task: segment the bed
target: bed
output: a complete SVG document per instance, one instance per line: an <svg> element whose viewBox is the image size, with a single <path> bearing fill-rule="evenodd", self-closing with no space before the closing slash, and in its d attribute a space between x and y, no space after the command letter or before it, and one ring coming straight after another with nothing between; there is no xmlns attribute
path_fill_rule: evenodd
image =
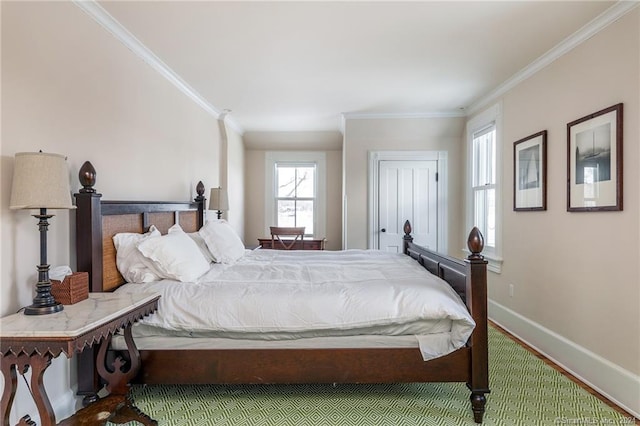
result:
<svg viewBox="0 0 640 426"><path fill-rule="evenodd" d="M469 257L463 261L436 253L414 244L411 235L411 226L407 221L404 231L404 256L397 256L395 268L426 270L443 280L449 292L456 294L474 327L466 328L467 334L457 334L465 339L453 349L444 350L444 354L426 355L420 342L403 336L379 336L373 339L367 330L363 336L297 336L281 339L278 335L257 343L255 339L230 339L218 336L192 336L182 333L161 339L146 339L144 332L133 339L140 354L141 368L132 382L144 384L240 384L451 382L465 382L470 391L471 406L475 422L482 423L488 390L486 262L481 254L483 246L482 235L474 227L468 238ZM112 237L125 233L146 233L152 226L164 235L177 224L184 232L193 233L206 226L204 188L201 182L196 188L197 198L188 202L142 201L105 201L95 188L95 172L88 161L80 170L80 182L83 187L76 195L76 238L77 270L89 272L90 292L127 291L128 286L116 266L116 251ZM95 371L96 353L86 349L78 358L78 394L84 396L86 401L94 400L102 385ZM297 262L301 264L326 263L327 258L308 257L305 252L283 254L279 251L258 250L247 254L247 262ZM329 256L329 262L338 262L342 252L327 252L313 256ZM115 338L109 359L113 360L119 349ZM403 269L394 269L392 275L404 275ZM165 293L166 304L171 301L170 293ZM357 260L363 254L350 252ZM176 365L189 366L181 369L170 368ZM376 262L376 258L367 258L366 262ZM364 268L377 269L369 263ZM161 304L157 314L164 313ZM383 267L378 275L385 276ZM173 310L165 307L165 314Z"/></svg>

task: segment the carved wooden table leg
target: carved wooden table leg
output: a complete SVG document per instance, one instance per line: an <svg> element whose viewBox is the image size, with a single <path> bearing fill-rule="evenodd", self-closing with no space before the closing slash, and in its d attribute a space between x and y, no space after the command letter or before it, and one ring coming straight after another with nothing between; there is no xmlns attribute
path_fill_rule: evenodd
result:
<svg viewBox="0 0 640 426"><path fill-rule="evenodd" d="M43 382L44 373L51 363L52 356L49 354L42 355L35 353L29 356L21 352L18 356L12 354L2 355L1 367L5 382L5 386L2 397L3 425L8 426L10 413L17 388L17 379L16 368L23 376L31 366L32 369L31 380L31 392L40 416L41 422L43 426L56 425L55 415L45 390ZM25 416L20 421L19 425L28 425L33 423L29 417Z"/></svg>
<svg viewBox="0 0 640 426"><path fill-rule="evenodd" d="M111 340L111 334L103 340L97 353L96 366L98 373L107 383L106 388L110 394L87 406L71 417L60 422L59 426L98 426L105 425L107 421L111 423L121 424L133 421L139 422L146 426L156 426L158 423L135 407L130 397L128 382L135 377L140 367L140 355L131 335L131 325L124 328L124 334L130 361L128 369L124 369L126 363L121 357L117 357L110 368L106 365L106 356Z"/></svg>
<svg viewBox="0 0 640 426"><path fill-rule="evenodd" d="M22 417L17 425L18 426L37 426L36 422L32 420L31 419L29 415L26 415Z"/></svg>
<svg viewBox="0 0 640 426"><path fill-rule="evenodd" d="M109 419L110 422L118 424L126 423L133 420L137 421L145 425L157 425L157 422L142 412L134 406L129 394L129 383L138 373L140 366L140 355L138 350L132 337L131 325L124 327L124 336L129 356L129 364L128 369L124 370L125 362L120 356L116 357L113 363L112 369L107 369L106 364L106 353L111 341L111 335L103 341L98 352L97 359L97 369L98 373L107 383L106 389L110 393L109 397L116 398L123 402L118 407L115 413Z"/></svg>
<svg viewBox="0 0 640 426"><path fill-rule="evenodd" d="M124 335L130 360L130 364L128 369L123 371L126 362L119 355L113 362L112 370L108 369L106 365L106 354L111 341L111 335L101 343L97 356L96 367L99 375L107 382L106 388L110 394L121 395L126 395L129 389L128 382L136 376L140 367L140 355L131 334L131 325L124 328Z"/></svg>
<svg viewBox="0 0 640 426"><path fill-rule="evenodd" d="M9 418L11 409L17 388L17 380L15 355L7 355L2 357L1 362L1 367L4 380L4 388L1 401L1 408L3 415L3 426L9 426Z"/></svg>

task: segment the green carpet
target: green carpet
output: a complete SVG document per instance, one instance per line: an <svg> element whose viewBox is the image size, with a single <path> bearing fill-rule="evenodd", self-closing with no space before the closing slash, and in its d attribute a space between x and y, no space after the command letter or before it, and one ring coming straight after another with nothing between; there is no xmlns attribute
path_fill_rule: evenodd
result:
<svg viewBox="0 0 640 426"><path fill-rule="evenodd" d="M159 425L271 425L284 426L333 425L339 426L356 425L378 426L423 425L474 425L467 386L461 383L434 384L329 385L245 385L223 386L134 386L132 390L135 403L143 411L158 421ZM490 379L491 393L487 395L487 402L484 425L625 424L634 424L630 418L618 413L549 366L525 349L490 326L489 339Z"/></svg>

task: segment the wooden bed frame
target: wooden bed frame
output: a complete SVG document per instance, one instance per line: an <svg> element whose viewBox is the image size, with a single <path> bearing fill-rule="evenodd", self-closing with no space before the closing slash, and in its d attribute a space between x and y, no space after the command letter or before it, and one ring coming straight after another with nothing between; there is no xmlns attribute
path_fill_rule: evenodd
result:
<svg viewBox="0 0 640 426"><path fill-rule="evenodd" d="M467 243L472 255L463 261L436 253L414 244L410 235L411 227L408 221L405 225L404 251L431 272L447 281L462 297L477 325L466 346L450 354L425 362L417 348L210 350L140 350L141 368L133 383L161 384L360 383L437 382L465 382L471 392L470 398L475 422L481 423L485 409L486 393L490 393L488 381L487 298L486 262L480 253L483 247L482 235L474 228ZM193 202L106 201L94 190L95 172L87 161L80 171L80 183L84 186L75 196L77 205L76 218L77 270L89 272L91 292L112 291L125 282L116 268L112 236L120 232L145 232L153 223L163 234L177 221L186 232L197 231L204 223L204 187L201 182L196 189L198 195ZM95 370L96 352L86 349L78 358L78 395L85 395L85 401L92 401L102 386ZM176 370L175 365L182 365L187 367Z"/></svg>

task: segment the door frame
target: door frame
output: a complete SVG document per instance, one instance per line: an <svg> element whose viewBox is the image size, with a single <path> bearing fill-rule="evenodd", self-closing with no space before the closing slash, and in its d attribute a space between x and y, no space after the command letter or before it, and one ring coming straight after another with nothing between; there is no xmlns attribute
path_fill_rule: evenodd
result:
<svg viewBox="0 0 640 426"><path fill-rule="evenodd" d="M368 155L369 159L368 181L369 185L368 226L367 247L371 249L379 249L378 239L376 237L377 230L379 201L378 197L379 185L379 162L384 161L437 161L438 185L437 204L437 244L436 251L446 253L448 249L447 245L448 237L447 233L448 225L447 215L448 207L447 160L447 151L369 151Z"/></svg>

